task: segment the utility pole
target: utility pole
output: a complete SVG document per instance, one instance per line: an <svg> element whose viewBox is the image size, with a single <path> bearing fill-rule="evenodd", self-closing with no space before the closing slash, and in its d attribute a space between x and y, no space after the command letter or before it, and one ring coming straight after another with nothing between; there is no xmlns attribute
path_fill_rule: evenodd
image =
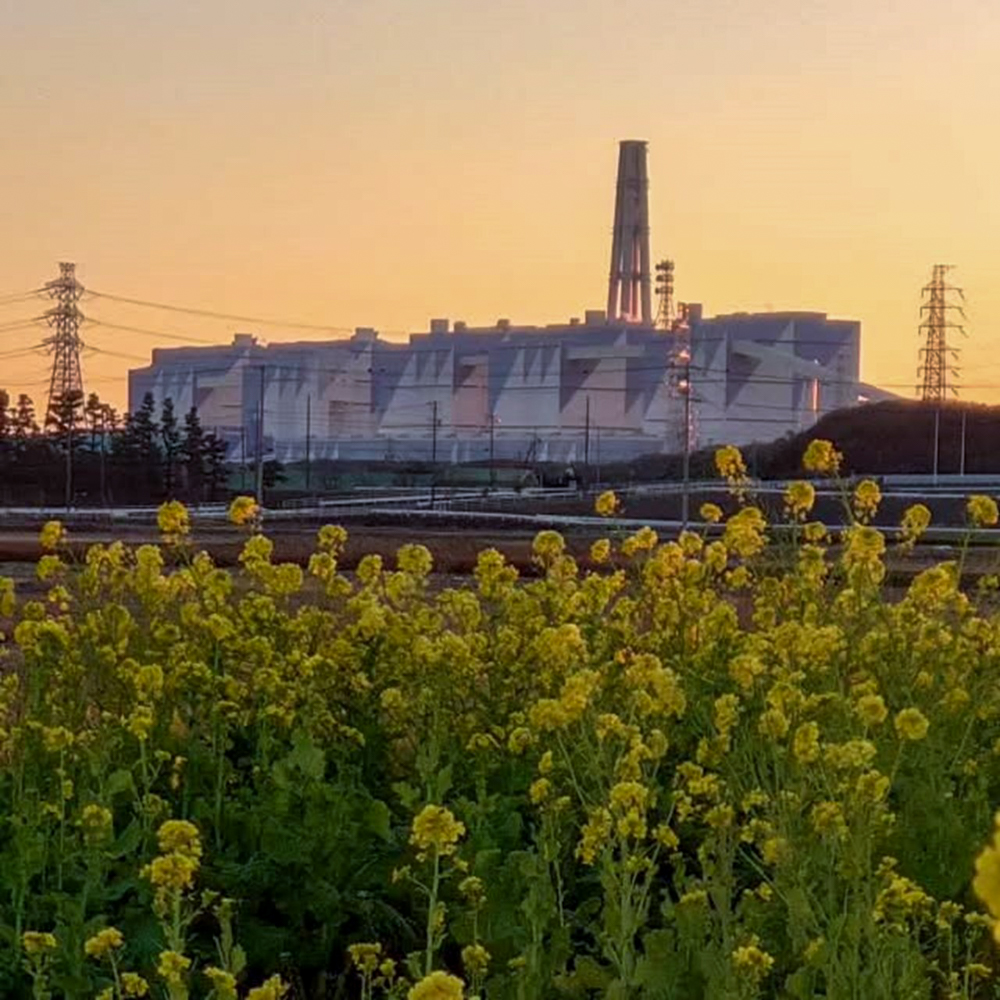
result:
<svg viewBox="0 0 1000 1000"><path fill-rule="evenodd" d="M245 493L246 489L247 456L246 449L246 416L244 409L240 430L241 449L240 450L240 476L241 492Z"/></svg>
<svg viewBox="0 0 1000 1000"><path fill-rule="evenodd" d="M933 467L932 471L934 484L936 485L938 481L939 467L939 451L941 410L940 405L935 409L933 459Z"/></svg>
<svg viewBox="0 0 1000 1000"><path fill-rule="evenodd" d="M960 475L964 477L966 472L966 442L967 420L967 411L963 409L961 417L961 437L960 460Z"/></svg>
<svg viewBox="0 0 1000 1000"><path fill-rule="evenodd" d="M306 416L306 445L305 468L305 483L306 491L309 492L311 487L311 394L307 395Z"/></svg>
<svg viewBox="0 0 1000 1000"><path fill-rule="evenodd" d="M681 518L683 528L687 529L689 518L690 453L691 449L691 354L689 345L682 349L681 358L684 363L684 371L682 388L684 393L684 443L682 467L682 503Z"/></svg>
<svg viewBox="0 0 1000 1000"><path fill-rule="evenodd" d="M431 509L434 510L436 501L436 486L437 470L436 466L437 456L438 409L438 400L432 400L432 448L431 463L432 467L431 472Z"/></svg>
<svg viewBox="0 0 1000 1000"><path fill-rule="evenodd" d="M432 451L431 462L435 465L437 458L437 440L438 418L438 400L432 401Z"/></svg>
<svg viewBox="0 0 1000 1000"><path fill-rule="evenodd" d="M259 507L263 507L263 450L264 436L263 432L265 367L262 363L259 369L259 390L257 424L256 465L256 500Z"/></svg>
<svg viewBox="0 0 1000 1000"><path fill-rule="evenodd" d="M590 475L590 397L588 393L585 403L585 424L584 447L584 467L585 487L589 485Z"/></svg>
<svg viewBox="0 0 1000 1000"><path fill-rule="evenodd" d="M102 405L101 414L101 428L99 466L100 486L101 506L107 506L106 483L106 462L105 458L106 450L107 422L107 407Z"/></svg>
<svg viewBox="0 0 1000 1000"><path fill-rule="evenodd" d="M495 487L494 442L495 412L491 411L490 416L489 439L489 453L490 485L492 491Z"/></svg>

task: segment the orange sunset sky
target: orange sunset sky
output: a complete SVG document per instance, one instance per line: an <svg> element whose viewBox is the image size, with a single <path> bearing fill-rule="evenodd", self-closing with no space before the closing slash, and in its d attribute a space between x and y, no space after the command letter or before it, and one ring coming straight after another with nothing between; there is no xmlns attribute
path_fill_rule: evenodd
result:
<svg viewBox="0 0 1000 1000"><path fill-rule="evenodd" d="M48 358L27 352L41 332L9 328L44 309L43 302L2 302L55 276L59 259L75 260L84 285L116 295L342 327L370 325L386 332L422 329L432 315L469 321L557 322L605 304L618 139L649 140L653 256L675 258L679 299L704 302L707 314L736 310L816 309L863 322L863 378L911 396L916 376L920 290L935 262L951 263L968 299L968 340L963 343L963 398L1000 401L1000 290L993 274L1000 220L1000 4L991 0L592 0L86 0L10 0L0 12L0 385L44 403ZM85 384L121 407L125 402L125 372L147 357L157 338L96 326L86 329ZM92 299L83 309L97 320L222 341L253 324L211 322ZM271 340L302 337L278 328L259 328Z"/></svg>

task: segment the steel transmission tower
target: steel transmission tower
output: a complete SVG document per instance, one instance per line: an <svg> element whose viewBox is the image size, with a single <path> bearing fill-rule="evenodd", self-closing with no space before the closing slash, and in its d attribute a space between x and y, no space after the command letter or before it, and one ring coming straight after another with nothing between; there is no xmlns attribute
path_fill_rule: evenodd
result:
<svg viewBox="0 0 1000 1000"><path fill-rule="evenodd" d="M656 264L656 279L655 290L658 300L658 310L656 320L656 327L665 330L671 330L674 319L674 274L675 266L673 260L662 260Z"/></svg>
<svg viewBox="0 0 1000 1000"><path fill-rule="evenodd" d="M948 346L948 330L958 330L964 337L965 331L962 325L951 320L954 313L966 318L962 306L953 300L956 296L964 303L964 294L960 288L947 284L947 273L953 266L937 264L933 268L931 282L922 289L924 301L921 307L922 322L919 330L925 341L920 350L920 365L918 369L918 378L922 383L919 391L921 400L943 402L949 394L957 395L956 385L959 369L953 362L958 358L958 349Z"/></svg>
<svg viewBox="0 0 1000 1000"><path fill-rule="evenodd" d="M77 304L85 290L76 280L74 263L62 262L59 278L46 284L45 289L49 296L57 303L45 313L45 318L54 332L43 341L53 356L45 425L50 426L58 424L60 417L60 402L74 397L83 400L83 387L80 354L83 344L79 333L84 317Z"/></svg>
<svg viewBox="0 0 1000 1000"><path fill-rule="evenodd" d="M647 145L645 141L627 140L620 143L608 298L607 317L612 321L640 322L648 327L652 323L647 158Z"/></svg>

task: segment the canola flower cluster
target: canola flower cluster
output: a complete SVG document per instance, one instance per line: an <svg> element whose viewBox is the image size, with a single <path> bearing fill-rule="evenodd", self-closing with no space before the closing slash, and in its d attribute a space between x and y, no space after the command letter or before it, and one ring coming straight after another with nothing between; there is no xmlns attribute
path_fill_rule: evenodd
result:
<svg viewBox="0 0 1000 1000"><path fill-rule="evenodd" d="M782 499L784 543L755 500L742 456L730 447L717 456L732 502L701 507L705 527L665 541L650 529L623 534L615 493L596 500L608 528L583 568L556 531L534 539L535 578L525 580L495 549L481 552L469 583L444 586L424 545L403 545L393 562L367 555L350 575L341 567L346 531L324 526L306 568L277 561L254 501L240 497L230 515L246 538L235 571L197 550L188 511L173 502L159 512L164 546L96 545L74 562L62 524L42 530L44 596L24 598L0 580L0 772L0 922L16 945L0 955L0 980L47 997L73 982L77 997L272 1000L293 995L278 972L294 968L302 997L338 976L340 994L367 1000L506 1000L571 996L652 997L992 997L999 988L993 938L1000 939L1000 827L988 823L1000 800L1000 621L989 584L965 591L957 561L915 570L909 583L886 587L888 561L904 562L932 523L928 508L914 504L892 532L876 527L882 496L874 481L843 487L847 525L833 533L813 519L816 487L793 482ZM843 460L830 442L813 442L803 459L806 471L836 482ZM997 524L995 501L973 496L965 509L971 532Z"/></svg>

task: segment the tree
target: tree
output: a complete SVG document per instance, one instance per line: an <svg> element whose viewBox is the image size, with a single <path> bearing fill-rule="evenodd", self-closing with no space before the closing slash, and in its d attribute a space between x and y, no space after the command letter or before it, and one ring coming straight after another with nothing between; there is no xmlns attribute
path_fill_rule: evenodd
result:
<svg viewBox="0 0 1000 1000"><path fill-rule="evenodd" d="M138 411L126 415L123 430L113 438L113 453L115 466L118 473L116 478L123 488L120 494L137 501L150 502L160 497L161 457L159 443L159 427L155 418L155 398L147 392Z"/></svg>
<svg viewBox="0 0 1000 1000"><path fill-rule="evenodd" d="M10 412L10 397L6 390L0 389L0 446L7 443L12 433L12 415Z"/></svg>
<svg viewBox="0 0 1000 1000"><path fill-rule="evenodd" d="M229 482L229 471L225 463L227 448L226 443L214 433L210 433L205 436L205 473L210 501L216 501L221 491L223 494Z"/></svg>
<svg viewBox="0 0 1000 1000"><path fill-rule="evenodd" d="M184 435L181 447L181 459L184 469L188 496L196 502L201 500L204 487L207 459L206 438L196 407L192 407L185 416L184 425Z"/></svg>
<svg viewBox="0 0 1000 1000"><path fill-rule="evenodd" d="M90 431L90 445L91 451L97 452L98 436L103 431L103 412L105 408L101 402L97 393L91 392L87 398L83 408L84 416Z"/></svg>
<svg viewBox="0 0 1000 1000"><path fill-rule="evenodd" d="M30 397L23 393L19 395L16 407L11 414L11 424L12 436L21 448L25 447L27 440L37 435L39 430L36 420L33 403Z"/></svg>
<svg viewBox="0 0 1000 1000"><path fill-rule="evenodd" d="M70 390L55 399L53 408L47 423L47 429L53 440L60 448L70 447L75 448L79 441L78 429L82 428L82 415L84 408L83 392L76 390Z"/></svg>
<svg viewBox="0 0 1000 1000"><path fill-rule="evenodd" d="M175 412L172 398L168 397L163 401L160 419L160 440L162 456L162 478L165 492L168 499L172 499L177 478L178 462L182 448L182 439Z"/></svg>

